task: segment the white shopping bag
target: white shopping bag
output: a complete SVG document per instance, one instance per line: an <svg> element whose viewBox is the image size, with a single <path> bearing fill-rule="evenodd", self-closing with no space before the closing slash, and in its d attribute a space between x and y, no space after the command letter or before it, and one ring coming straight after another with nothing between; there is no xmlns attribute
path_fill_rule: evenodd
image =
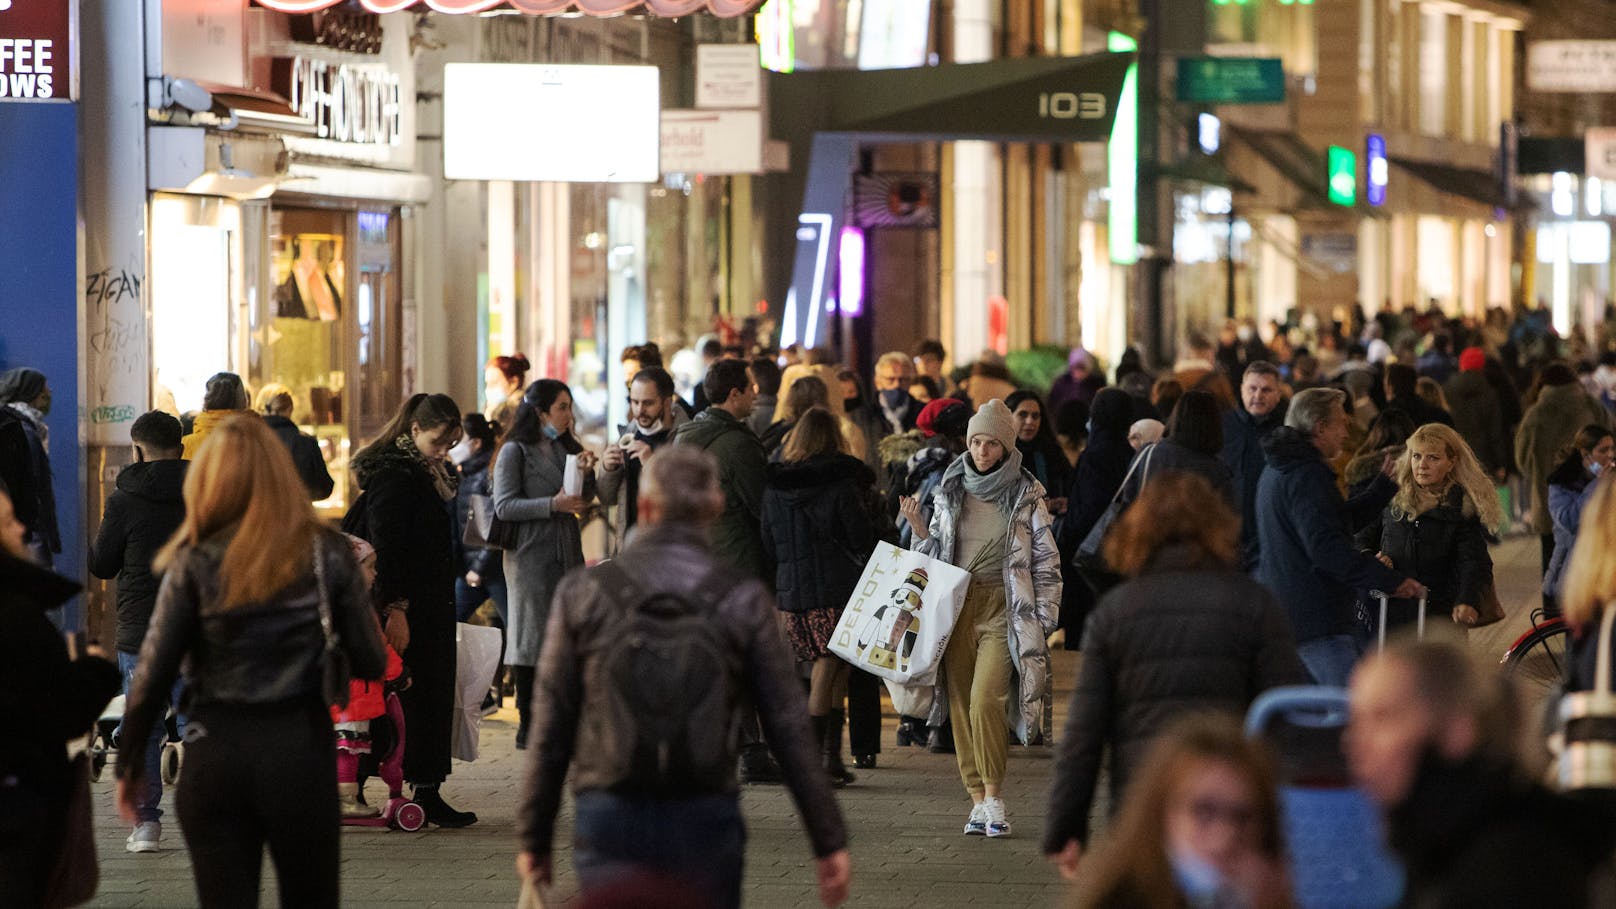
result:
<svg viewBox="0 0 1616 909"><path fill-rule="evenodd" d="M490 689L500 659L501 635L499 628L457 623L457 666L455 694L455 721L452 739L452 757L464 761L474 761L478 758L482 702Z"/></svg>
<svg viewBox="0 0 1616 909"><path fill-rule="evenodd" d="M965 600L970 574L960 568L884 542L878 543L831 639L830 650L851 664L883 678L907 686L932 683L946 645Z"/></svg>
<svg viewBox="0 0 1616 909"><path fill-rule="evenodd" d="M936 684L915 684L906 686L889 680L883 680L889 694L894 709L900 716L924 718L928 717L934 705L936 696Z"/></svg>
<svg viewBox="0 0 1616 909"><path fill-rule="evenodd" d="M572 496L582 496L584 479L578 465L578 455L574 454L566 455L562 488L564 494Z"/></svg>

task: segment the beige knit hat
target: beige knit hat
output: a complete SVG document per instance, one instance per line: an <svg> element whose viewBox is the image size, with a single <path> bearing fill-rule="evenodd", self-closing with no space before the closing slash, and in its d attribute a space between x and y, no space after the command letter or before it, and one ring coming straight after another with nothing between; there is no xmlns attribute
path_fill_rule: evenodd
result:
<svg viewBox="0 0 1616 909"><path fill-rule="evenodd" d="M969 421L966 437L967 441L980 434L987 435L999 441L1007 452L1016 450L1017 433L1012 413L1002 400L992 399L985 403Z"/></svg>

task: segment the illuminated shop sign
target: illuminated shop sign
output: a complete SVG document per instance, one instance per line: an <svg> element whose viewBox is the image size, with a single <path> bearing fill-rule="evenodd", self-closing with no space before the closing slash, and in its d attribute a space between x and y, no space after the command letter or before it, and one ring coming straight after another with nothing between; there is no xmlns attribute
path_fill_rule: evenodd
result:
<svg viewBox="0 0 1616 909"><path fill-rule="evenodd" d="M75 30L73 11L78 4L69 0L0 0L0 102L25 101L75 100L77 92L73 39Z"/></svg>
<svg viewBox="0 0 1616 909"><path fill-rule="evenodd" d="M1389 166L1386 154L1386 145L1384 137L1379 134L1371 134L1367 137L1366 148L1366 167L1367 171L1366 190L1366 201L1373 206L1380 206L1385 203L1389 176Z"/></svg>
<svg viewBox="0 0 1616 909"><path fill-rule="evenodd" d="M340 142L373 145L398 145L402 139L400 77L380 66L340 64L300 56L288 58L277 58L272 61L272 89L287 98L292 108L315 124L317 138Z"/></svg>

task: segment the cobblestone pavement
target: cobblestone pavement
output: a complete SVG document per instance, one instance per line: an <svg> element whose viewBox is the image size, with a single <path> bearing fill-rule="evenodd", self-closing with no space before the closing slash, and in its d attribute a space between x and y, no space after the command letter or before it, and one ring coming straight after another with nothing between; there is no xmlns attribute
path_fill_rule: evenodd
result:
<svg viewBox="0 0 1616 909"><path fill-rule="evenodd" d="M889 716L879 769L865 772L838 797L849 822L854 869L852 907L1054 906L1066 892L1060 878L1039 853L1043 800L1050 780L1052 760L1048 749L1013 747L1005 793L1016 835L1008 839L966 838L960 834L969 807L952 756L895 746ZM481 760L457 766L444 791L454 805L476 811L482 820L472 828L409 833L346 827L342 834L343 906L467 909L515 905L517 890L513 869L515 814L524 763L512 745L516 713L509 706L484 722ZM131 855L122 849L128 830L115 814L110 772L95 788L102 883L95 907L194 907L190 863L172 808L172 788L165 795L164 850L159 854ZM749 786L742 796L749 832L745 890L748 905L763 907L818 906L806 836L783 787ZM1494 548L1500 595L1511 616L1506 622L1471 634L1473 648L1495 659L1527 624L1526 614L1536 604L1537 540L1528 536ZM569 812L558 829L558 877L553 895L559 905L576 890L566 848L572 826ZM1057 653L1057 731L1077 669L1076 655ZM272 869L266 861L263 905L277 905ZM371 781L371 795L380 792L380 781Z"/></svg>

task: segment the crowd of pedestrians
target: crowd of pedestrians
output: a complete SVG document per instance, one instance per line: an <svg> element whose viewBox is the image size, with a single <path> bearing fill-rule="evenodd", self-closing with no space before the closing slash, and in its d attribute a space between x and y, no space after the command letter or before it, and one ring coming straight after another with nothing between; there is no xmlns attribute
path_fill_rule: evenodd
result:
<svg viewBox="0 0 1616 909"><path fill-rule="evenodd" d="M133 853L161 848L159 758L170 713L188 745L176 806L203 906L251 903L267 844L288 905L337 905L338 819L373 813L332 729L333 666L361 680L393 679L407 731L402 771L429 824L456 829L479 820L447 802L457 681L456 624L491 599L505 642L485 708L497 706L508 668L529 775L520 806L519 874L531 886L552 880L556 820L568 778L576 801L574 864L586 894L664 893L669 905L738 906L745 839L738 794L741 783L786 783L803 815L826 905L846 899L852 867L834 792L880 766L881 684L832 650L838 624L877 545L888 542L962 570L968 578L927 716L901 716L896 741L953 753L965 793L963 834L993 839L1015 834L1004 791L1012 742L1057 749L1041 847L1077 885L1081 905L1292 906L1272 757L1233 724L1266 689L1306 682L1351 689L1350 767L1384 814L1416 905L1575 905L1612 846L1606 801L1572 802L1525 781L1509 749L1521 721L1453 644L1402 642L1366 658L1385 597L1388 628L1435 621L1458 632L1502 619L1488 543L1522 524L1543 537L1544 605L1572 626L1569 690L1596 688L1597 624L1615 590L1610 398L1539 341L1502 328L1403 311L1361 325L1229 327L1184 339L1181 359L1154 372L1131 350L1112 372L1080 348L1046 387L988 354L951 372L937 341L869 358L868 375L813 351L701 347L705 373L686 396L651 342L623 350L628 421L602 436L581 431L571 388L514 353L487 363L482 414L439 394L415 394L351 459L356 496L342 524L353 544L320 525L311 506L336 488L317 445L292 422L292 392L216 374L190 424L154 410L132 426L134 452L102 514L89 570L117 582L116 662L36 648L74 700L43 739L5 746L5 770L51 793L65 785L45 754L89 720L121 675L127 698L117 792ZM0 523L8 650L42 635L37 619L74 589L47 569L59 544L50 492L47 380L32 369L0 375ZM1535 903L1497 866L1517 852L1555 869L1557 890ZM26 889L28 846L2 824L0 880ZM1075 691L1052 690L1052 647L1084 652ZM1090 814L1103 776L1114 815L1105 844L1091 850ZM604 528L603 562L586 565L585 529ZM1068 724L1055 735L1052 705L1065 698Z"/></svg>

